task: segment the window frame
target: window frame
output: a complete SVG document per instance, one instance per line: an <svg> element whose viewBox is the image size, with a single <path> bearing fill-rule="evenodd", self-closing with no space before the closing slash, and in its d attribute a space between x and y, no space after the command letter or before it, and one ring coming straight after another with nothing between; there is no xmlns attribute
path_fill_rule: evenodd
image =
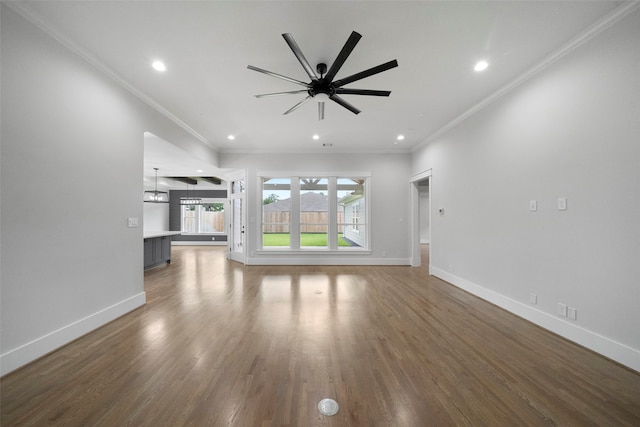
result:
<svg viewBox="0 0 640 427"><path fill-rule="evenodd" d="M227 211L227 199L219 198L203 198L201 204L197 205L180 205L180 226L182 235L193 236L222 235L226 235L226 227L228 226ZM202 205L217 204L222 204L223 208L222 213L223 220L222 231L206 232L202 232L198 231L194 232L188 232L184 231L184 216L185 208L191 206L196 207L195 211L194 220L197 229L199 230L201 225L201 217L200 217Z"/></svg>
<svg viewBox="0 0 640 427"><path fill-rule="evenodd" d="M338 197L338 179L364 179L365 218L370 218L371 200L371 173L320 173L298 172L291 173L281 172L257 172L257 182L259 186L257 193L257 201L259 206L257 222L260 224L256 241L256 253L270 254L277 253L308 253L312 252L333 253L345 253L352 252L360 254L371 253L371 224L369 220L358 224L365 234L365 246L339 247L338 242ZM328 243L326 247L312 247L300 245L300 197L301 193L300 180L309 178L328 179ZM264 192L264 179L289 179L291 184L290 193L291 204L290 223L290 247L263 247L263 211L262 207Z"/></svg>

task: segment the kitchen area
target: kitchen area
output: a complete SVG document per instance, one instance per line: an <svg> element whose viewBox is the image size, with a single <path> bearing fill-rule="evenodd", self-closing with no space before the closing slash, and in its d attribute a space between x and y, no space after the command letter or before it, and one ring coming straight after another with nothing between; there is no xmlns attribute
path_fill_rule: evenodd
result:
<svg viewBox="0 0 640 427"><path fill-rule="evenodd" d="M227 182L220 177L225 172L193 156L173 144L169 143L150 133L145 133L143 216L144 270L171 263L171 246L176 245L227 245L228 214L225 209L227 205Z"/></svg>

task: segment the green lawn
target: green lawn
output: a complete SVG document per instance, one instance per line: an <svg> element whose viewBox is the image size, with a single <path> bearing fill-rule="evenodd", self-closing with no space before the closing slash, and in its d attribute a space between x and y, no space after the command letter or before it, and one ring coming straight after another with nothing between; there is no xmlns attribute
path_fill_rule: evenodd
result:
<svg viewBox="0 0 640 427"><path fill-rule="evenodd" d="M290 246L290 237L288 233L272 233L268 234L263 234L263 247L276 246ZM301 236L301 247L313 247L311 246L326 247L328 244L327 239L327 235L319 233L318 234L312 233L303 233ZM340 234L338 237L338 246L351 246Z"/></svg>

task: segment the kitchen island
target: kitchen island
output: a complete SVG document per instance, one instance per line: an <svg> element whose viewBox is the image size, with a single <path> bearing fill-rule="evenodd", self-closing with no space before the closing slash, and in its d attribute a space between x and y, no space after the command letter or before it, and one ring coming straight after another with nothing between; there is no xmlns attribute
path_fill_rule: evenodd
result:
<svg viewBox="0 0 640 427"><path fill-rule="evenodd" d="M146 231L143 233L144 243L144 269L171 262L171 236L182 234L178 231Z"/></svg>

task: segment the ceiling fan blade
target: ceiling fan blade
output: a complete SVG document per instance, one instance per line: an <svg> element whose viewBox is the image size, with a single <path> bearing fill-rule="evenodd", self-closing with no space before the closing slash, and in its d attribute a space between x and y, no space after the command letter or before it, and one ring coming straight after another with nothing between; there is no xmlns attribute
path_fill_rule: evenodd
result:
<svg viewBox="0 0 640 427"><path fill-rule="evenodd" d="M323 101L319 102L318 101L318 106L319 120L323 120L324 118L324 112L325 102L321 102Z"/></svg>
<svg viewBox="0 0 640 427"><path fill-rule="evenodd" d="M333 63L325 76L325 80L328 82L332 82L333 79L342 66L357 44L362 37L359 33L353 31L340 52Z"/></svg>
<svg viewBox="0 0 640 427"><path fill-rule="evenodd" d="M336 94L358 95L381 96L390 96L391 91L374 90L358 89L340 88L336 88L335 91Z"/></svg>
<svg viewBox="0 0 640 427"><path fill-rule="evenodd" d="M347 102L343 99L336 95L333 95L329 97L332 100L355 114L359 114L361 111L352 105Z"/></svg>
<svg viewBox="0 0 640 427"><path fill-rule="evenodd" d="M310 99L313 97L309 95L304 99L296 104L288 110L282 114L285 115L286 115L292 112L297 109L305 103Z"/></svg>
<svg viewBox="0 0 640 427"><path fill-rule="evenodd" d="M250 65L248 65L247 68L261 73L282 79L291 82L307 87L308 87L308 83L303 82L289 77L285 76L272 72Z"/></svg>
<svg viewBox="0 0 640 427"><path fill-rule="evenodd" d="M308 91L306 90L298 90L296 91L292 91L282 92L272 93L253 95L257 98L261 98L275 96L286 95L293 94L308 93Z"/></svg>
<svg viewBox="0 0 640 427"><path fill-rule="evenodd" d="M352 75L340 80L333 82L333 86L337 88L350 83L354 82L390 69L398 66L397 60L393 60L388 62L366 70Z"/></svg>
<svg viewBox="0 0 640 427"><path fill-rule="evenodd" d="M286 34L281 34L293 52L312 81L317 81L318 79L313 69L303 54L301 50L295 41L292 35L288 33L284 33Z"/></svg>

